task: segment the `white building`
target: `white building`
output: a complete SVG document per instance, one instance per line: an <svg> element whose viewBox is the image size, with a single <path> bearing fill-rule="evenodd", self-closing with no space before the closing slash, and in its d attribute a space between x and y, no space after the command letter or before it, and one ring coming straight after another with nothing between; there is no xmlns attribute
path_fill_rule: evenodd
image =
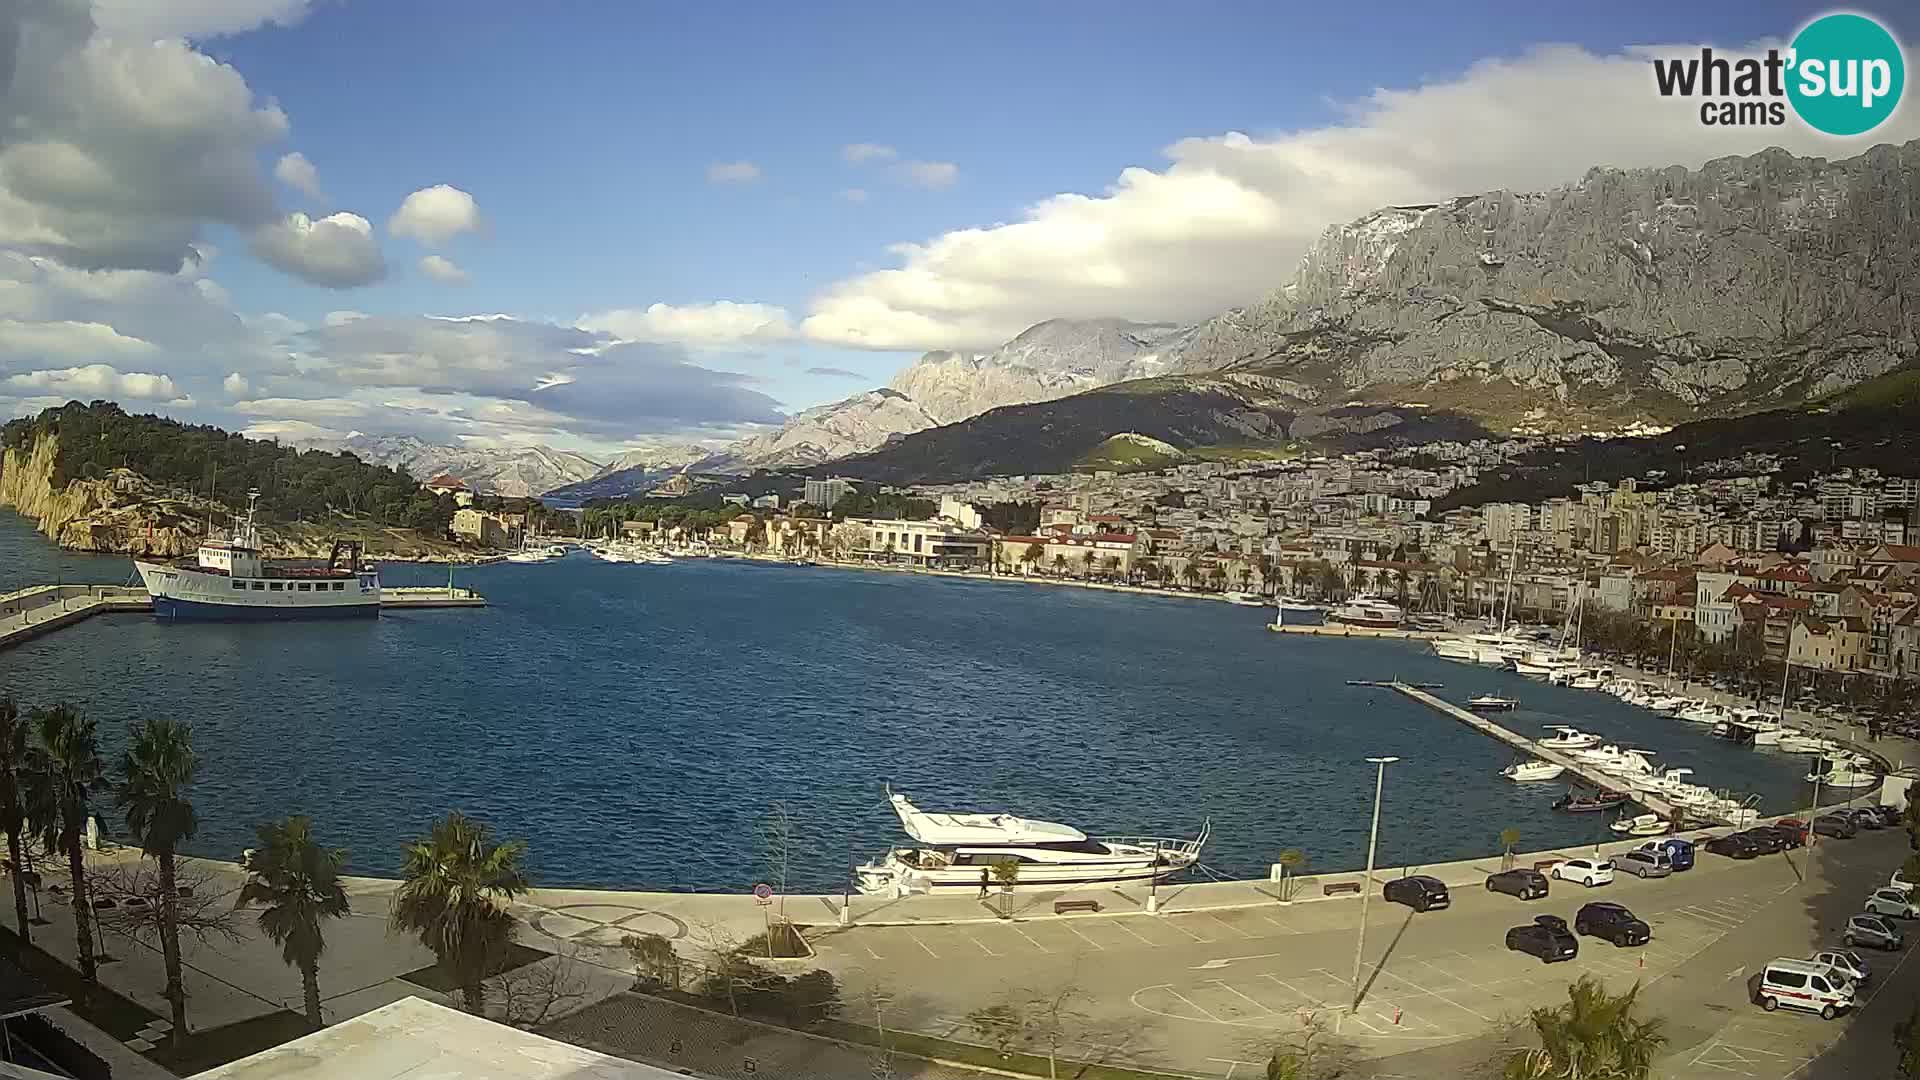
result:
<svg viewBox="0 0 1920 1080"><path fill-rule="evenodd" d="M823 480L809 479L804 483L802 500L817 508L824 510L829 509L837 503L840 498L854 490L853 484L845 479L834 478Z"/></svg>

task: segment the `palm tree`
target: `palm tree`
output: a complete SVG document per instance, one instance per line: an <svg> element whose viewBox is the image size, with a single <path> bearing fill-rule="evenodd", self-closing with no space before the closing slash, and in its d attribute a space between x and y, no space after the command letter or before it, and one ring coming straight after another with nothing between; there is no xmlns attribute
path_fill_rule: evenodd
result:
<svg viewBox="0 0 1920 1080"><path fill-rule="evenodd" d="M269 939L282 947L283 961L301 971L308 1022L316 1030L323 1025L316 967L325 947L321 920L349 915L349 904L338 877L347 859L346 850L324 847L313 838L310 818L294 815L281 822L255 826L260 845L247 853L243 866L247 878L235 906L261 905L257 923Z"/></svg>
<svg viewBox="0 0 1920 1080"><path fill-rule="evenodd" d="M1067 564L1066 554L1062 553L1056 553L1053 558L1052 562L1056 572L1063 572Z"/></svg>
<svg viewBox="0 0 1920 1080"><path fill-rule="evenodd" d="M121 763L122 782L115 799L124 810L128 831L138 839L144 853L158 861L160 893L160 936L167 983L165 995L172 1006L172 1033L176 1048L184 1042L187 1031L179 945L175 854L179 843L192 838L197 829L197 816L184 791L194 782L198 763L192 747L189 726L170 719L156 719L134 726L130 736L130 744Z"/></svg>
<svg viewBox="0 0 1920 1080"><path fill-rule="evenodd" d="M39 823L43 845L67 854L72 882L71 900L75 916L77 949L82 977L90 984L98 982L92 935L91 914L81 842L93 794L108 788L106 767L99 753L96 724L68 706L59 705L32 711L35 741L29 752L28 790L29 819Z"/></svg>
<svg viewBox="0 0 1920 1080"><path fill-rule="evenodd" d="M1031 572L1044 558L1045 548L1043 544L1036 542L1027 545L1024 551L1024 565L1027 572Z"/></svg>
<svg viewBox="0 0 1920 1080"><path fill-rule="evenodd" d="M28 728L21 721L17 707L11 699L0 699L0 828L6 832L16 910L16 925L22 946L31 944L31 926L28 914L25 868L21 833L25 823L22 802L25 774L28 763Z"/></svg>
<svg viewBox="0 0 1920 1080"><path fill-rule="evenodd" d="M1642 1019L1635 1014L1640 984L1616 996L1609 993L1603 983L1591 976L1583 976L1568 988L1568 1003L1558 1006L1531 1009L1530 1020L1541 1043L1540 1048L1519 1050L1510 1057L1503 1073L1510 1080L1587 1080L1604 1077L1608 1080L1645 1080L1650 1074L1655 1056L1667 1042L1662 1019Z"/></svg>
<svg viewBox="0 0 1920 1080"><path fill-rule="evenodd" d="M494 842L489 827L455 810L433 825L430 838L406 845L403 883L396 894L389 924L396 930L413 933L459 981L468 1011L484 1015L484 979L506 956L513 937L513 920L504 903L528 890L530 884L520 864L526 849L523 841Z"/></svg>

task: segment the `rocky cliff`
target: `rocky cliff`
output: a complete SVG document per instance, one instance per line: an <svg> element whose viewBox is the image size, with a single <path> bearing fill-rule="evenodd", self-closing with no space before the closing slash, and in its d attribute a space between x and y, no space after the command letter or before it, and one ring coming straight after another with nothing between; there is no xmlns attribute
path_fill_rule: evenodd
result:
<svg viewBox="0 0 1920 1080"><path fill-rule="evenodd" d="M697 472L747 472L757 468L810 465L873 450L901 435L937 426L938 421L909 396L892 389L876 389L800 412L775 431L741 440L691 466Z"/></svg>
<svg viewBox="0 0 1920 1080"><path fill-rule="evenodd" d="M1497 427L1615 428L1632 421L1665 422L1751 411L1817 397L1890 370L1915 357L1920 308L1908 303L1920 284L1920 142L1837 160L1796 157L1782 150L1716 160L1699 169L1592 170L1577 183L1542 193L1489 192L1431 205L1390 207L1327 231L1303 258L1295 279L1259 304L1208 320L1177 346L1172 362L1184 372L1241 371L1285 379L1304 400L1327 402L1352 398L1429 403L1475 413Z"/></svg>
<svg viewBox="0 0 1920 1080"><path fill-rule="evenodd" d="M889 386L912 399L941 424L957 422L1001 406L1051 400L1118 382L1161 375L1170 369L1164 353L1182 331L1177 327L1108 320L1052 320L1035 325L988 354L931 351L897 374Z"/></svg>
<svg viewBox="0 0 1920 1080"><path fill-rule="evenodd" d="M209 523L227 521L230 509L181 492L163 490L131 469L112 469L99 479L74 479L61 488L53 484L58 438L46 435L25 448L10 448L0 455L0 507L9 507L31 520L57 545L70 550L171 558L194 553ZM348 537L364 540L369 553L402 559L436 560L459 556L456 546L408 530L380 528L345 519L336 523L267 525L261 530L267 556L282 558L325 558L335 538Z"/></svg>

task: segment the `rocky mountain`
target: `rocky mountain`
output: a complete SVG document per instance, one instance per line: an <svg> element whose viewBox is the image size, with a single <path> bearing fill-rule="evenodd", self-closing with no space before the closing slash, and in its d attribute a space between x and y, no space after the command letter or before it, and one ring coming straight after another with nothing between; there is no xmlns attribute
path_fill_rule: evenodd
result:
<svg viewBox="0 0 1920 1080"><path fill-rule="evenodd" d="M1390 207L1328 230L1303 258L1294 280L1258 304L1207 320L1180 343L1171 362L1184 372L1250 372L1284 381L1293 396L1321 403L1353 398L1426 403L1475 413L1499 428L1589 429L1747 412L1820 396L1892 369L1915 356L1920 311L1905 302L1920 282L1920 141L1836 161L1795 157L1782 149L1714 160L1699 169L1590 170L1580 181L1545 193L1488 192L1430 205Z"/></svg>
<svg viewBox="0 0 1920 1080"><path fill-rule="evenodd" d="M1920 141L1836 161L1795 157L1780 149L1711 161L1699 169L1591 170L1577 182L1543 193L1494 192L1381 210L1328 230L1303 258L1293 280L1258 303L1162 338L1153 360L1174 372L1036 404L1000 408L847 462L848 475L925 481L1070 467L1118 432L1137 432L1181 448L1287 439L1340 443L1407 439L1446 430L1613 432L1795 406L1876 377L1920 356L1920 307L1906 301L1920 290Z"/></svg>
<svg viewBox="0 0 1920 1080"><path fill-rule="evenodd" d="M656 471L675 470L711 455L713 448L693 443L662 442L633 447L623 450L608 462L604 463L590 480L633 469Z"/></svg>
<svg viewBox="0 0 1920 1080"><path fill-rule="evenodd" d="M461 479L476 492L521 498L544 493L565 485L587 479L603 471L603 465L579 454L540 446L510 448L473 448L433 444L412 436L374 436L361 434L328 445L323 448L347 451L370 463L405 469L415 479L425 481L443 473Z"/></svg>
<svg viewBox="0 0 1920 1080"><path fill-rule="evenodd" d="M811 465L877 449L898 436L937 426L939 421L911 397L892 389L876 389L797 413L776 430L742 440L693 464L694 471L742 473L758 468Z"/></svg>
<svg viewBox="0 0 1920 1080"><path fill-rule="evenodd" d="M1101 320L1052 320L1038 324L991 352L977 355L934 350L897 374L889 386L913 399L941 423L954 423L1000 406L1054 399L1117 382L1163 374L1172 369L1164 354L1184 330L1176 327L1105 319Z"/></svg>

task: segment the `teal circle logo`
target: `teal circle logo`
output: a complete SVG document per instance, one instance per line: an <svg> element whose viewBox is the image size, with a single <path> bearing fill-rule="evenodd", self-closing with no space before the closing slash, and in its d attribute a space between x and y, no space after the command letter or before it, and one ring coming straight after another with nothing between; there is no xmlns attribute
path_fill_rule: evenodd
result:
<svg viewBox="0 0 1920 1080"><path fill-rule="evenodd" d="M1793 41L1787 92L1793 108L1802 120L1817 130L1830 135L1851 136L1869 132L1890 117L1900 101L1904 87L1904 57L1898 41L1875 20L1850 12L1821 16L1802 29Z"/></svg>

